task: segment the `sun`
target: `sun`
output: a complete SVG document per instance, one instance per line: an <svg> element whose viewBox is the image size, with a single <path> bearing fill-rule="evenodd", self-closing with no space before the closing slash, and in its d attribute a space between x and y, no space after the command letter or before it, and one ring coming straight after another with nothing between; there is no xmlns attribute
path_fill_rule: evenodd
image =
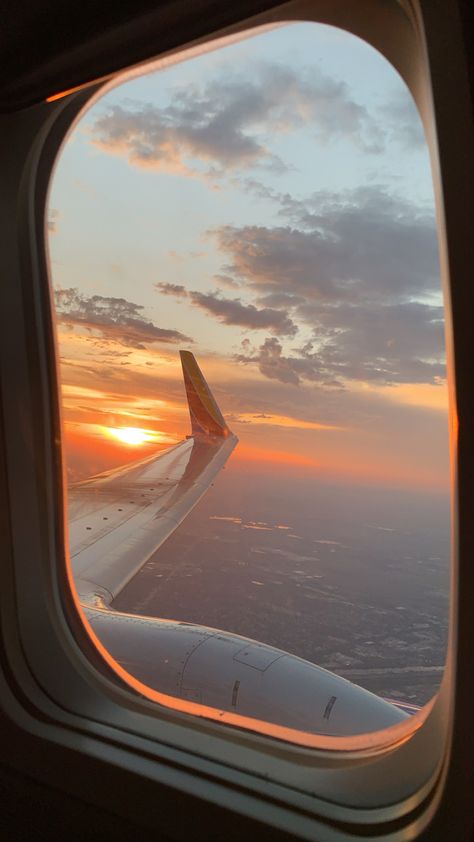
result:
<svg viewBox="0 0 474 842"><path fill-rule="evenodd" d="M136 446L142 445L146 443L157 441L159 437L151 431L132 427L126 427L122 428L108 428L107 433L113 437L126 444Z"/></svg>

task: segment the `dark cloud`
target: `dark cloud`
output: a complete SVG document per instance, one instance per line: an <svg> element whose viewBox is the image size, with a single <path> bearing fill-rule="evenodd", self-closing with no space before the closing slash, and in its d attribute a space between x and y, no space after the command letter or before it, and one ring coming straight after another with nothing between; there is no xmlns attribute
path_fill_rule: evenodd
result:
<svg viewBox="0 0 474 842"><path fill-rule="evenodd" d="M283 383L290 383L296 385L300 384L300 379L299 375L295 370L295 360L291 361L282 355L282 347L276 338L267 338L256 353L249 353L236 355L236 360L243 363L257 362L260 371L268 378L278 380Z"/></svg>
<svg viewBox="0 0 474 842"><path fill-rule="evenodd" d="M326 385L332 384L325 371L323 363L319 362L316 354L300 353L285 357L281 343L274 337L268 337L257 350L244 349L245 353L236 355L235 359L242 364L256 363L261 373L268 378L288 384L299 385L302 379Z"/></svg>
<svg viewBox="0 0 474 842"><path fill-rule="evenodd" d="M302 380L324 383L360 380L382 383L435 383L445 376L443 307L429 302L440 293L440 286L435 223L433 215L378 186L339 194L315 193L304 202L288 195L272 194L280 215L291 223L284 226L222 226L212 231L219 248L228 260L221 269L259 297L256 304L282 312L303 330L310 330L311 342L305 348L289 352L271 338L257 349L246 348L239 358L242 363L255 363L265 376L287 383L298 383Z"/></svg>
<svg viewBox="0 0 474 842"><path fill-rule="evenodd" d="M346 300L354 303L365 298L398 300L404 296L440 290L435 221L433 215L398 197L393 196L381 187L366 187L340 194L317 193L305 201L279 195L279 213L291 223L277 227L257 226L222 226L211 231L220 249L230 260L221 270L262 293L290 293L317 300Z"/></svg>
<svg viewBox="0 0 474 842"><path fill-rule="evenodd" d="M317 362L318 370L322 365L326 372L332 372L334 377L391 383L396 382L436 382L445 376L444 349L444 316L442 307L414 301L387 304L366 302L356 305L343 302L336 305L319 305L312 303L300 306L295 310L298 317L313 327L314 340L304 357Z"/></svg>
<svg viewBox="0 0 474 842"><path fill-rule="evenodd" d="M225 324L239 326L250 329L257 330L267 329L276 336L294 336L298 329L292 320L282 311L266 307L258 308L252 304L244 304L238 299L231 300L222 298L216 293L205 294L198 292L192 292L189 297L193 304L208 313L215 316Z"/></svg>
<svg viewBox="0 0 474 842"><path fill-rule="evenodd" d="M110 106L95 122L92 129L94 142L105 149L126 155L131 163L173 172L202 173L191 161L205 163L207 175L215 176L237 169L261 165L281 172L288 168L270 151L269 144L274 134L309 126L323 143L346 137L369 153L381 152L386 138L365 108L354 100L347 85L322 74L317 67L299 71L279 64L262 63L253 67L251 76L229 72L201 87L190 85L173 91L172 100L164 107L140 103Z"/></svg>
<svg viewBox="0 0 474 842"><path fill-rule="evenodd" d="M104 339L116 342L122 345L140 349L156 343L188 343L193 341L178 331L156 327L152 322L144 319L142 315L143 307L122 298L106 297L98 295L88 296L81 293L75 288L56 289L55 296L57 315L60 321L68 325L82 327L97 334Z"/></svg>
<svg viewBox="0 0 474 842"><path fill-rule="evenodd" d="M276 336L295 336L298 330L294 322L281 310L268 307L259 308L252 304L244 304L238 299L231 300L222 297L219 292L209 293L204 293L197 291L191 291L187 292L184 286L165 283L158 283L154 286L162 293L166 295L173 295L179 298L187 297L192 305L215 317L224 324L241 327L252 330L268 330Z"/></svg>
<svg viewBox="0 0 474 842"><path fill-rule="evenodd" d="M183 285L164 282L160 282L155 285L158 290L163 294L178 298L181 297L187 297L187 290Z"/></svg>
<svg viewBox="0 0 474 842"><path fill-rule="evenodd" d="M443 308L414 302L402 304L384 307L343 305L330 308L311 305L310 312L306 314L307 321L311 321L310 314L314 311L314 321L319 324L314 330L314 340L284 356L280 342L270 337L257 349L246 346L237 357L239 362L257 364L262 374L285 383L299 384L303 380L331 386L340 385L349 379L383 384L404 383L437 383L445 377Z"/></svg>

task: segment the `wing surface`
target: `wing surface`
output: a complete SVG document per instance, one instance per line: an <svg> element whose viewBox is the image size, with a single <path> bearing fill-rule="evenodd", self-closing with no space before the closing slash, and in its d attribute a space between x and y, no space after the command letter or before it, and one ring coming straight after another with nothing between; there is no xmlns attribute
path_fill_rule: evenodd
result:
<svg viewBox="0 0 474 842"><path fill-rule="evenodd" d="M206 491L229 457L238 440L229 430L192 354L181 352L184 379L194 435L174 447L142 460L71 486L68 493L70 558L75 582L81 601L92 606L99 601L109 604L150 557L180 524Z"/></svg>

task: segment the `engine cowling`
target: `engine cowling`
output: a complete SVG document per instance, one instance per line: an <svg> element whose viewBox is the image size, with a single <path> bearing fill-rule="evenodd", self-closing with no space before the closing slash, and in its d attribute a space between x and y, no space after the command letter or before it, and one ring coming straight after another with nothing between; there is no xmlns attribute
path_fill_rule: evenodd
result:
<svg viewBox="0 0 474 842"><path fill-rule="evenodd" d="M193 624L132 615L105 609L86 608L86 613L96 634L115 660L129 673L150 688L171 696L307 732L335 736L350 736L386 728L406 718L407 714L368 691L312 663L273 647L233 634Z"/></svg>

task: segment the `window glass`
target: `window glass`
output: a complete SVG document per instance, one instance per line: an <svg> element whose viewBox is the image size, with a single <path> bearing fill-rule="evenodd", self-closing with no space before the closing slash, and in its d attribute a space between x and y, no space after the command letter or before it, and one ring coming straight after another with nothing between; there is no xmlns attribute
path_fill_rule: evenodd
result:
<svg viewBox="0 0 474 842"><path fill-rule="evenodd" d="M360 39L328 26L298 23L260 33L216 51L124 81L109 90L84 113L62 149L51 190L48 223L61 367L65 456L69 486L71 565L89 623L123 670L155 692L156 700L196 711L225 710L228 721L245 717L311 733L344 736L389 726L433 698L443 674L448 617L449 485L444 321L429 157L420 119L407 88L387 61Z"/></svg>

